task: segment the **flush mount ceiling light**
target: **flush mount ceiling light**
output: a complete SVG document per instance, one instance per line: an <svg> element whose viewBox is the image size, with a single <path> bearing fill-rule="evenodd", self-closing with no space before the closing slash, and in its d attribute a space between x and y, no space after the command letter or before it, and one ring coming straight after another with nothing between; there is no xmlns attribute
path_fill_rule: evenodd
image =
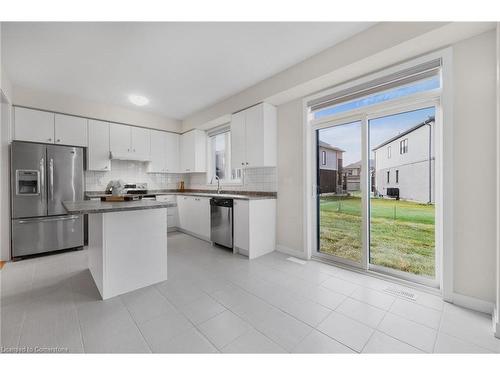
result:
<svg viewBox="0 0 500 375"><path fill-rule="evenodd" d="M149 99L143 96L139 95L129 95L129 98L130 102L138 106L143 106L148 104L149 103Z"/></svg>

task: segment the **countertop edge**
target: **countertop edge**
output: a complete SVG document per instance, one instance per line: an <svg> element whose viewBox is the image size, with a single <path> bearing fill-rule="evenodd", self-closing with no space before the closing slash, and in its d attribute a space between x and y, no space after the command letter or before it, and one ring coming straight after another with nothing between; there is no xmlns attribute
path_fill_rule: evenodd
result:
<svg viewBox="0 0 500 375"><path fill-rule="evenodd" d="M99 207L96 207L96 202L87 200L86 201L72 202L62 202L62 203L68 214L78 215L79 214L93 214L114 212L146 210L176 207L177 204L170 202L155 202L155 204L147 203L143 205L130 205L129 202L99 202ZM76 203L82 206L81 208L72 207L67 204L74 204ZM134 202L141 202L139 201L131 201Z"/></svg>

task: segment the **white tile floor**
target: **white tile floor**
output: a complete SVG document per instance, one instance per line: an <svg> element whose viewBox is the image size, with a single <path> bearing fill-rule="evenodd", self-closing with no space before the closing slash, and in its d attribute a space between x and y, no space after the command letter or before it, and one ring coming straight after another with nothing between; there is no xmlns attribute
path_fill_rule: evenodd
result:
<svg viewBox="0 0 500 375"><path fill-rule="evenodd" d="M169 235L168 281L104 301L100 300L88 270L86 251L78 251L7 264L1 272L2 289L1 310L1 345L4 349L16 347L64 348L71 352L153 352L176 353L180 352L269 353L293 352L297 353L470 352L500 352L500 340L494 338L491 331L491 317L444 303L437 296L418 291L416 301L408 301L383 292L391 283L314 261L302 265L286 260L287 256L276 252L252 261L180 233Z"/></svg>

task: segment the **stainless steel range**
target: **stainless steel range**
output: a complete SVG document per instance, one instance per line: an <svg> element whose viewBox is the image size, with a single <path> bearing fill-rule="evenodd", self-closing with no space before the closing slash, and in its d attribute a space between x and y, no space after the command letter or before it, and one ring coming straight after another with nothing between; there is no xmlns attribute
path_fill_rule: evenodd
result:
<svg viewBox="0 0 500 375"><path fill-rule="evenodd" d="M14 141L11 147L11 185L12 229L12 258L53 251L83 246L84 242L83 215L67 215L66 211L62 205L62 201L75 201L84 199L83 149L79 147L61 146Z"/></svg>

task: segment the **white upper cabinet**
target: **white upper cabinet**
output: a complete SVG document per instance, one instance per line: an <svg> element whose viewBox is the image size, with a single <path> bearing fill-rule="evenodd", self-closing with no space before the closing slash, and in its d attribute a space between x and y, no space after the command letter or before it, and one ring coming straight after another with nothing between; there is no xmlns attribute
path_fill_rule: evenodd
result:
<svg viewBox="0 0 500 375"><path fill-rule="evenodd" d="M231 123L231 164L233 168L244 168L246 161L246 123L246 118L245 111L236 113L232 116Z"/></svg>
<svg viewBox="0 0 500 375"><path fill-rule="evenodd" d="M180 144L181 152L181 173L206 172L206 135L205 131L195 129L181 135L181 140Z"/></svg>
<svg viewBox="0 0 500 375"><path fill-rule="evenodd" d="M179 154L179 147L180 135L173 133L165 133L165 138L166 144L165 142L166 156L166 172L173 173L178 173L180 168L179 161L180 163Z"/></svg>
<svg viewBox="0 0 500 375"><path fill-rule="evenodd" d="M150 130L136 127L119 124L110 124L110 151L113 159L130 160L146 161L150 160Z"/></svg>
<svg viewBox="0 0 500 375"><path fill-rule="evenodd" d="M151 162L149 166L148 172L157 173L177 173L179 169L179 135L177 134L159 131L155 130L151 130L151 145L150 143L151 151L150 153L151 157Z"/></svg>
<svg viewBox="0 0 500 375"><path fill-rule="evenodd" d="M166 172L166 166L167 162L165 145L166 147L166 137L164 132L159 131L155 130L151 130L150 154L151 163L150 161L148 172L159 173Z"/></svg>
<svg viewBox="0 0 500 375"><path fill-rule="evenodd" d="M54 113L18 107L14 107L14 139L16 140L46 143L54 143Z"/></svg>
<svg viewBox="0 0 500 375"><path fill-rule="evenodd" d="M125 125L110 123L110 152L114 154L113 157L120 156L124 156L128 155L131 151L131 127Z"/></svg>
<svg viewBox="0 0 500 375"><path fill-rule="evenodd" d="M87 124L88 120L85 118L59 114L55 114L55 144L60 144L84 147L87 147L88 143L87 134Z"/></svg>
<svg viewBox="0 0 500 375"><path fill-rule="evenodd" d="M149 160L150 154L150 130L148 129L136 127L131 127L131 149L134 154L138 159L145 160Z"/></svg>
<svg viewBox="0 0 500 375"><path fill-rule="evenodd" d="M234 168L251 167L275 167L277 164L277 113L275 107L266 103L261 103L233 115L231 122L231 144L232 164Z"/></svg>
<svg viewBox="0 0 500 375"><path fill-rule="evenodd" d="M110 124L106 122L94 120L89 120L88 125L88 139L87 162L87 169L95 171L107 171L111 170L111 164L109 152L110 152Z"/></svg>

